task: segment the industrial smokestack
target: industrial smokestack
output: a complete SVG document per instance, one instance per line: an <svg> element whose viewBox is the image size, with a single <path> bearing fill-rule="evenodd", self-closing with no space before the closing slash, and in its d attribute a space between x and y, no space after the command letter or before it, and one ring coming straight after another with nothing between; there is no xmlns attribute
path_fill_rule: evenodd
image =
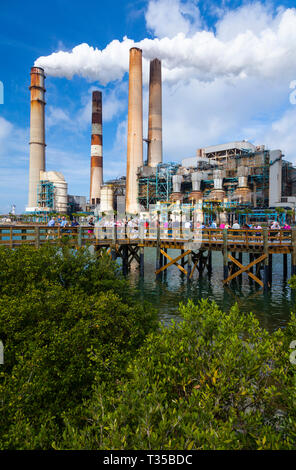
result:
<svg viewBox="0 0 296 470"><path fill-rule="evenodd" d="M101 185L103 184L102 155L102 93L99 91L94 91L92 94L92 125L91 148L91 161L90 184L90 204L95 205L99 204L101 196Z"/></svg>
<svg viewBox="0 0 296 470"><path fill-rule="evenodd" d="M44 69L37 67L31 67L31 84L30 88L31 96L30 134L30 152L29 175L29 194L27 211L34 210L37 208L37 201L38 203L37 193L38 185L40 181L40 171L45 171L45 93L44 82L45 78Z"/></svg>
<svg viewBox="0 0 296 470"><path fill-rule="evenodd" d="M162 163L162 95L161 72L161 62L159 59L150 60L150 70L149 93L149 109L148 132L148 166L155 167L160 163Z"/></svg>
<svg viewBox="0 0 296 470"><path fill-rule="evenodd" d="M126 185L126 211L129 213L135 213L139 212L138 193L137 168L143 165L143 122L142 99L142 50L138 48L130 48L129 67L129 88L128 111L128 125L127 148L127 162Z"/></svg>

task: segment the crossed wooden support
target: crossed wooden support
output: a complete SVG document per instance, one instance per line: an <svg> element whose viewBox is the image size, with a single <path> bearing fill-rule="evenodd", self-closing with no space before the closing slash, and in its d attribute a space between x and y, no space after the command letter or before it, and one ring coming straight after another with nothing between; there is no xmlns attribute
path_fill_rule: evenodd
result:
<svg viewBox="0 0 296 470"><path fill-rule="evenodd" d="M136 259L137 262L140 263L140 258L138 252L138 247L136 246L134 247L130 245L128 245L128 265L130 268L131 262L134 260L132 259Z"/></svg>
<svg viewBox="0 0 296 470"><path fill-rule="evenodd" d="M126 260L128 265L129 268L131 264L134 259L139 263L140 263L140 258L138 252L138 246L126 245L120 246L116 244L115 247L116 254L116 258L119 257L124 258L124 253L123 251L125 247L127 250L127 254L126 252L127 258ZM111 252L111 247L110 249L110 254Z"/></svg>
<svg viewBox="0 0 296 470"><path fill-rule="evenodd" d="M193 268L189 277L191 279L193 275L196 268L197 268L199 272L199 276L201 277L203 273L205 268L207 268L208 272L209 272L210 267L209 266L210 261L209 260L210 254L209 250L207 255L203 255L206 250L200 250L198 253L193 255L193 260L194 264Z"/></svg>
<svg viewBox="0 0 296 470"><path fill-rule="evenodd" d="M124 255L123 250L125 246L127 249L127 262L129 268L131 264L134 259L139 263L140 263L140 258L138 252L138 246L134 247L130 245L120 246L116 244L113 249L114 249L116 258L120 257L124 259ZM105 251L107 255L111 257L112 259L112 248L110 245L108 248L100 250L102 254Z"/></svg>
<svg viewBox="0 0 296 470"><path fill-rule="evenodd" d="M190 273L189 278L190 279L192 278L197 266L201 276L203 271L206 266L208 267L208 257L204 257L203 252L204 251L200 251L197 255L193 253L192 250L188 250L180 255L174 259L170 256L162 249L160 249L160 253L167 258L170 262L155 271L156 275L165 270L173 264L177 266L180 271L187 275L188 271L183 267L188 261L183 262L181 266L178 261L182 259L192 252L193 254L193 263L194 261L193 267ZM200 262L201 266L199 268L198 265Z"/></svg>
<svg viewBox="0 0 296 470"><path fill-rule="evenodd" d="M191 253L191 250L188 250L180 255L174 259L165 252L164 250L160 249L160 253L170 260L170 262L154 272L157 274L167 269L170 266L174 264L185 274L187 275L187 270L179 264L176 262L178 261L186 256L190 253Z"/></svg>
<svg viewBox="0 0 296 470"><path fill-rule="evenodd" d="M245 272L256 282L262 287L264 286L262 281L250 271L250 267L251 268L255 265L261 262L265 259L267 258L267 254L264 254L259 257L250 263L246 266L244 266L237 260L229 254L228 253L228 258L240 268L239 270L232 274L226 279L222 282L225 284L229 282L238 276Z"/></svg>

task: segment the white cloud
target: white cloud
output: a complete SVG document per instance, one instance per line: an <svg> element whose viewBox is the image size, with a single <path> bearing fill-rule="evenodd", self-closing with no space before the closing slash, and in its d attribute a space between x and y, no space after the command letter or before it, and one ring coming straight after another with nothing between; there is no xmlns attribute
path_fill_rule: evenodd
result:
<svg viewBox="0 0 296 470"><path fill-rule="evenodd" d="M261 32L269 29L274 30L277 28L282 16L283 11L280 8L275 16L271 5L265 4L264 5L259 2L252 2L241 7L235 10L226 10L215 25L216 35L221 41L228 41L233 39L241 33L241 32L250 31L260 37Z"/></svg>
<svg viewBox="0 0 296 470"><path fill-rule="evenodd" d="M118 90L115 88L108 94L107 95L105 99L104 100L105 95L103 95L103 121L112 121L114 117L118 116L117 115L122 113L126 106L126 99L119 98L118 94Z"/></svg>
<svg viewBox="0 0 296 470"><path fill-rule="evenodd" d="M296 116L296 106L291 106L276 119L272 123L255 125L246 127L246 131L251 137L256 144L265 142L268 143L268 148L273 149L280 149L288 160L293 162L296 166L296 140L295 136Z"/></svg>
<svg viewBox="0 0 296 470"><path fill-rule="evenodd" d="M286 77L293 77L296 73L296 9L279 10L272 20L268 9L256 4L246 6L233 13L227 13L219 22L216 36L212 31L198 31L188 37L183 31L170 38L166 37L150 39L146 38L138 42L125 38L121 42L116 40L107 45L103 50L96 49L86 44L77 45L71 52L61 51L36 60L35 65L44 67L47 74L55 76L71 78L76 74L91 80L96 80L103 84L116 80L120 80L128 70L129 52L130 47L136 46L142 48L145 61L157 57L163 61L163 80L175 83L181 80L187 80L194 77L203 81L211 81L219 77L259 77L267 79L281 79L284 70ZM254 7L257 14L256 28L249 27L247 19L248 11L251 15ZM233 26L235 33L228 33ZM236 24L240 24L241 28L236 29Z"/></svg>
<svg viewBox="0 0 296 470"><path fill-rule="evenodd" d="M145 17L148 30L151 30L156 37L161 38L166 37L171 38L181 32L187 35L194 31L200 27L200 13L195 1L190 0L184 3L177 0L153 0L149 2Z"/></svg>
<svg viewBox="0 0 296 470"><path fill-rule="evenodd" d="M220 78L213 82L201 83L195 79L174 87L163 85L163 136L164 154L166 161L177 161L189 156L194 156L197 148L232 141L245 139L257 144L264 144L270 148L281 148L287 158L296 163L294 148L296 148L296 136L293 130L295 119L296 106L292 106L289 101L290 90L288 85L271 84L268 88L264 82L257 78L246 80L228 80Z"/></svg>

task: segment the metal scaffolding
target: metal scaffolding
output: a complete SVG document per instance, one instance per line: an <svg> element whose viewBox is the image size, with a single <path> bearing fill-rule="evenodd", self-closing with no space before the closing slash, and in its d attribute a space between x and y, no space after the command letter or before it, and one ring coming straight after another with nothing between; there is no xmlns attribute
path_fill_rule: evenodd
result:
<svg viewBox="0 0 296 470"><path fill-rule="evenodd" d="M138 179L139 190L139 194L138 201L140 205L148 209L151 204L155 204L159 201L169 201L170 196L172 192L173 187L172 180L172 176L175 175L180 165L175 163L162 163L157 166L155 174L148 176L143 176Z"/></svg>
<svg viewBox="0 0 296 470"><path fill-rule="evenodd" d="M50 209L54 209L54 186L52 182L42 180L38 185L37 192L38 190L38 207L48 208Z"/></svg>

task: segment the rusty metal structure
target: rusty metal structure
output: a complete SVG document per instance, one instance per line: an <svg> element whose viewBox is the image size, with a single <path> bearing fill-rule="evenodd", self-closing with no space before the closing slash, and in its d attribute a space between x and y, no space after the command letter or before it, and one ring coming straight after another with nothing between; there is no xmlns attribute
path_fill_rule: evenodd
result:
<svg viewBox="0 0 296 470"><path fill-rule="evenodd" d="M137 174L138 168L143 165L143 121L142 88L142 50L138 48L130 48L129 67L129 87L128 110L128 124L127 147L127 160L126 183L126 211L131 214L138 213L139 209L138 198L138 178Z"/></svg>
<svg viewBox="0 0 296 470"><path fill-rule="evenodd" d="M27 211L33 211L37 209L38 200L38 187L40 180L40 172L45 170L45 103L45 89L44 84L45 78L44 69L37 67L31 67L31 83L30 87L31 101L30 124L30 151L29 174L29 190Z"/></svg>
<svg viewBox="0 0 296 470"><path fill-rule="evenodd" d="M91 147L91 158L90 181L90 205L95 206L100 203L101 195L101 187L103 183L103 165L102 142L102 92L98 91L93 91L92 96L92 124Z"/></svg>

